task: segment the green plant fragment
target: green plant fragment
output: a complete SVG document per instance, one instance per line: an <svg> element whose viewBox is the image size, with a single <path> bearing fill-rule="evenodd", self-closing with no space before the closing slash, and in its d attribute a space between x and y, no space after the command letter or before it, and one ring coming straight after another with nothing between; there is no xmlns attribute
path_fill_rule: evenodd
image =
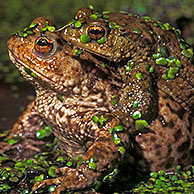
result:
<svg viewBox="0 0 194 194"><path fill-rule="evenodd" d="M109 27L113 29L116 29L115 25L117 25L113 22L109 22Z"/></svg>
<svg viewBox="0 0 194 194"><path fill-rule="evenodd" d="M187 49L183 50L182 49L182 54L187 57L190 58L193 56L193 50L189 48L190 49L185 50Z"/></svg>
<svg viewBox="0 0 194 194"><path fill-rule="evenodd" d="M96 123L100 120L99 119L97 115L93 115L92 119L94 123Z"/></svg>
<svg viewBox="0 0 194 194"><path fill-rule="evenodd" d="M26 190L23 190L21 194L29 194L30 193L29 190L25 189Z"/></svg>
<svg viewBox="0 0 194 194"><path fill-rule="evenodd" d="M154 72L154 67L150 67L149 72L152 73Z"/></svg>
<svg viewBox="0 0 194 194"><path fill-rule="evenodd" d="M150 175L150 177L155 178L158 176L157 172L151 172Z"/></svg>
<svg viewBox="0 0 194 194"><path fill-rule="evenodd" d="M168 80L168 78L166 74L163 74L162 77L162 79L167 80Z"/></svg>
<svg viewBox="0 0 194 194"><path fill-rule="evenodd" d="M142 79L142 74L141 73L137 73L136 76L137 79Z"/></svg>
<svg viewBox="0 0 194 194"><path fill-rule="evenodd" d="M114 107L118 102L117 101L117 96L113 95L111 98L111 103Z"/></svg>
<svg viewBox="0 0 194 194"><path fill-rule="evenodd" d="M122 147L119 147L119 151L122 155L125 154L126 151L124 147L120 146Z"/></svg>
<svg viewBox="0 0 194 194"><path fill-rule="evenodd" d="M90 18L96 20L94 19L98 19L98 16L96 14L92 14L91 16L90 14Z"/></svg>
<svg viewBox="0 0 194 194"><path fill-rule="evenodd" d="M35 176L34 180L34 184L35 183L42 181L44 178L44 174L42 174L38 176Z"/></svg>
<svg viewBox="0 0 194 194"><path fill-rule="evenodd" d="M103 18L108 19L111 17L108 15L103 15Z"/></svg>
<svg viewBox="0 0 194 194"><path fill-rule="evenodd" d="M89 43L91 40L89 36L85 34L84 34L80 36L80 41L83 43Z"/></svg>
<svg viewBox="0 0 194 194"><path fill-rule="evenodd" d="M133 103L133 107L136 108L138 107L136 106L138 106L140 102L137 100Z"/></svg>
<svg viewBox="0 0 194 194"><path fill-rule="evenodd" d="M105 37L102 37L98 40L96 41L100 44L102 44L106 42L106 41Z"/></svg>
<svg viewBox="0 0 194 194"><path fill-rule="evenodd" d="M18 142L14 139L9 139L7 143L10 145L13 145L14 144Z"/></svg>
<svg viewBox="0 0 194 194"><path fill-rule="evenodd" d="M41 129L37 131L36 134L36 138L41 139L45 137L46 135L46 131L43 129Z"/></svg>
<svg viewBox="0 0 194 194"><path fill-rule="evenodd" d="M74 53L75 55L79 55L83 52L81 50L75 49Z"/></svg>
<svg viewBox="0 0 194 194"><path fill-rule="evenodd" d="M80 21L76 21L75 26L75 28L80 28L82 26L82 22Z"/></svg>
<svg viewBox="0 0 194 194"><path fill-rule="evenodd" d="M114 127L114 129L116 132L120 132L123 131L123 126L121 125L117 125L119 126Z"/></svg>
<svg viewBox="0 0 194 194"><path fill-rule="evenodd" d="M141 114L140 111L134 111L136 112L132 113L132 117L133 119L137 119L141 118Z"/></svg>
<svg viewBox="0 0 194 194"><path fill-rule="evenodd" d="M118 145L121 143L121 139L117 137L114 141L115 144Z"/></svg>
<svg viewBox="0 0 194 194"><path fill-rule="evenodd" d="M19 180L19 178L15 176L14 177L10 177L9 180L10 182L17 183Z"/></svg>
<svg viewBox="0 0 194 194"><path fill-rule="evenodd" d="M129 72L131 71L131 67L127 66L126 67L126 71Z"/></svg>
<svg viewBox="0 0 194 194"><path fill-rule="evenodd" d="M69 161L65 164L69 167L72 166L73 162L72 164L72 161Z"/></svg>
<svg viewBox="0 0 194 194"><path fill-rule="evenodd" d="M161 65L166 65L167 64L167 60L163 57L159 58L156 59L156 64Z"/></svg>
<svg viewBox="0 0 194 194"><path fill-rule="evenodd" d="M60 100L62 103L64 101L63 97L61 96L63 95L57 94L56 96L58 100Z"/></svg>
<svg viewBox="0 0 194 194"><path fill-rule="evenodd" d="M52 193L55 191L56 187L55 185L51 185L48 189L49 192Z"/></svg>
<svg viewBox="0 0 194 194"><path fill-rule="evenodd" d="M34 28L38 26L38 23L37 22L35 23L30 24L29 28Z"/></svg>
<svg viewBox="0 0 194 194"><path fill-rule="evenodd" d="M166 24L163 24L166 30L170 30L171 27L169 23L164 23Z"/></svg>
<svg viewBox="0 0 194 194"><path fill-rule="evenodd" d="M48 171L48 174L52 177L54 178L55 176L55 172L57 168L56 166L51 166Z"/></svg>
<svg viewBox="0 0 194 194"><path fill-rule="evenodd" d="M135 27L133 31L138 34L141 34L142 32L142 30L137 27Z"/></svg>
<svg viewBox="0 0 194 194"><path fill-rule="evenodd" d="M105 63L101 63L102 67L105 68L106 68L106 67Z"/></svg>
<svg viewBox="0 0 194 194"><path fill-rule="evenodd" d="M135 123L135 129L137 130L141 130L145 128L146 127L148 127L148 125L147 121L143 120L136 120Z"/></svg>
<svg viewBox="0 0 194 194"><path fill-rule="evenodd" d="M159 54L160 52L162 56L166 58L169 57L169 53L170 55L168 48L166 47L162 47L160 48L159 49Z"/></svg>
<svg viewBox="0 0 194 194"><path fill-rule="evenodd" d="M170 79L174 79L179 70L179 68L177 67L170 67L169 71L168 72L167 77Z"/></svg>

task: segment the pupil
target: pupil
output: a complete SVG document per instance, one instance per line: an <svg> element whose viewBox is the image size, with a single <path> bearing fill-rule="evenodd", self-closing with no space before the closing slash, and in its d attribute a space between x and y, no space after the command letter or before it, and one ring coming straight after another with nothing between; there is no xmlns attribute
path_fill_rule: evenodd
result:
<svg viewBox="0 0 194 194"><path fill-rule="evenodd" d="M38 40L37 44L40 46L44 46L48 45L48 41L46 39L42 38Z"/></svg>
<svg viewBox="0 0 194 194"><path fill-rule="evenodd" d="M90 32L95 35L97 35L101 33L102 32L97 29L92 29Z"/></svg>

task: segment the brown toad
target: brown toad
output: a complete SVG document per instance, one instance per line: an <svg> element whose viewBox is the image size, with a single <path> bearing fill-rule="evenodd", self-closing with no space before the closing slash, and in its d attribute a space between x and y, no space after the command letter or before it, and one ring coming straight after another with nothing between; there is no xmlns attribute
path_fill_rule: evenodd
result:
<svg viewBox="0 0 194 194"><path fill-rule="evenodd" d="M58 138L64 151L74 159L78 156L82 158L82 162L77 169L66 167L56 170L63 174L54 179L48 179L38 183L33 187L33 191L45 185L56 184L55 194L61 191L81 189L92 186L96 180L98 180L118 166L121 161L125 162L144 170L172 170L179 164L186 167L194 161L191 153L193 146L193 117L183 107L187 107L188 111L193 107L185 99L185 106L181 104L163 88L172 82L178 83L179 77L188 78L183 70L187 70L187 65L193 73L193 67L189 60L183 57L179 74L175 79L161 81L160 75L165 71L166 67L158 68L154 76L144 67L148 64L153 65L153 59L149 56L150 62L143 63L148 57L149 50L142 49L142 45L147 48L146 42L152 37L145 39L137 33L133 33L138 48L134 51L133 47L126 47L131 40L128 32L124 38L123 45L113 44L110 49L121 50L125 54L109 56L108 51L100 54L94 50L87 49L88 43L83 46L73 42L73 32L67 34L68 30L72 30L70 23L63 33L64 42L61 32L56 30L51 21L43 17L34 20L25 32L14 35L8 42L10 57L27 80L35 86L37 96L35 100L30 104L14 126L11 135L19 135L24 138L31 136L39 129L48 124L52 127L54 135ZM91 14L92 10L82 8L78 13L77 19L81 21L83 28L87 21L87 13ZM123 31L122 26L117 26L115 40L120 39L118 32L122 35ZM95 37L101 34L101 26L98 26L97 34L95 27L91 30ZM159 42L152 42L153 48L151 48L152 53L160 47ZM185 91L192 92L189 88L193 83L192 77L186 86ZM115 18L121 20L125 15L115 14ZM88 51L79 52L76 47L81 47ZM99 39L103 42L97 43L104 46L102 35ZM80 27L73 30L77 30L80 39ZM103 36L111 32L107 31L103 32ZM64 41L69 41L73 44L68 44ZM126 71L128 66L132 70ZM162 88L157 84L161 82ZM83 40L88 37L82 36ZM141 54L146 53L145 57Z"/></svg>

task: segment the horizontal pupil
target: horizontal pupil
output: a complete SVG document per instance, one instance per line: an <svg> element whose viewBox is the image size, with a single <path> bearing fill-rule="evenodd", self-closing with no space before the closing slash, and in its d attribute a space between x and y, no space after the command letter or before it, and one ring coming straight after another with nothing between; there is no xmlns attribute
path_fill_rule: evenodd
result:
<svg viewBox="0 0 194 194"><path fill-rule="evenodd" d="M49 44L49 42L45 39L42 38L38 40L37 44L40 46L45 46Z"/></svg>
<svg viewBox="0 0 194 194"><path fill-rule="evenodd" d="M95 34L93 35L98 35L102 33L103 32L96 29L92 29L91 31L90 29L90 33Z"/></svg>

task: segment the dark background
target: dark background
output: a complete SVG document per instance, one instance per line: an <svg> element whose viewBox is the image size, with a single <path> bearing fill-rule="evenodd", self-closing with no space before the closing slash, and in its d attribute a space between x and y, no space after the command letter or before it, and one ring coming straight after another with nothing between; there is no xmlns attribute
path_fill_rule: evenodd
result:
<svg viewBox="0 0 194 194"><path fill-rule="evenodd" d="M27 103L34 98L34 89L27 83L25 81L18 71L10 61L8 56L6 43L10 36L19 30L23 30L36 16L46 16L53 20L58 28L64 25L73 18L74 14L79 8L84 6L93 5L96 10L103 11L107 10L112 11L117 11L121 10L140 15L147 15L166 23L167 22L176 27L181 29L184 37L190 45L194 46L194 4L193 0L146 0L142 1L134 0L96 0L98 1L90 0L34 0L30 1L26 0L0 0L0 130L10 129L12 125L17 119L18 115L20 115Z"/></svg>

